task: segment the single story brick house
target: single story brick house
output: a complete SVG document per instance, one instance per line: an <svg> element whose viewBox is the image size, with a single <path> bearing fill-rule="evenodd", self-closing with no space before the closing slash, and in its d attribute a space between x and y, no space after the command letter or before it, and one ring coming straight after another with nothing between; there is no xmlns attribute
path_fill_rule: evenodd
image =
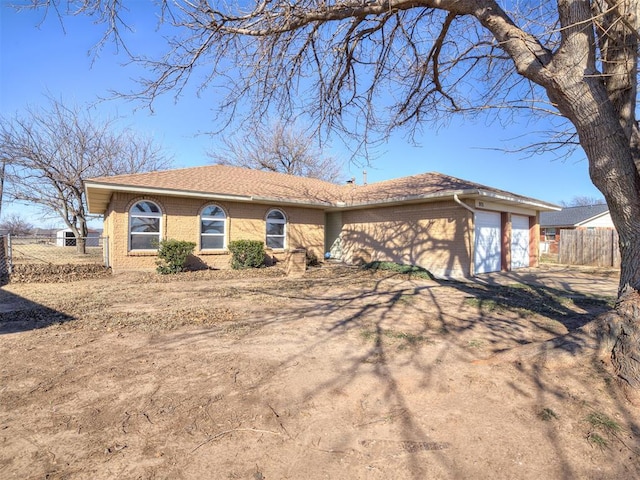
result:
<svg viewBox="0 0 640 480"><path fill-rule="evenodd" d="M309 178L221 165L88 179L85 184L89 213L103 215L109 263L114 271L154 269L157 252L153 245L162 238L196 242L195 260L203 266L228 269L230 257L226 246L233 240L264 240L269 255L277 261L286 259L290 252L302 248L321 260L327 256L351 264L374 261L387 261L421 266L437 277L469 277L482 273L537 265L539 254L539 212L560 209L552 204L437 173L429 173L358 186L353 182L341 185Z"/></svg>
<svg viewBox="0 0 640 480"><path fill-rule="evenodd" d="M541 237L540 237L542 253L557 254L559 250L560 239L562 230L574 230L578 229L597 230L614 230L615 228L608 207L606 203L592 205L568 207L565 207L558 211L552 211L542 212L540 216Z"/></svg>

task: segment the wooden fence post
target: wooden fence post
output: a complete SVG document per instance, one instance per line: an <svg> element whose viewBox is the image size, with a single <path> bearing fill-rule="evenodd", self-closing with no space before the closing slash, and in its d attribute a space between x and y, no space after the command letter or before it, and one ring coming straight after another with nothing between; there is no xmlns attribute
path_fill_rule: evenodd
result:
<svg viewBox="0 0 640 480"><path fill-rule="evenodd" d="M7 277L9 274L9 263L7 258L6 243L5 236L0 236L0 279Z"/></svg>

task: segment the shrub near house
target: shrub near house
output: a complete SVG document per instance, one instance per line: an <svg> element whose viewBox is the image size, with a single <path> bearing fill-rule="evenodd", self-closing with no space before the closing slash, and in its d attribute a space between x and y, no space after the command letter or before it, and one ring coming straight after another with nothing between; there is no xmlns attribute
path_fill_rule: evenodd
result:
<svg viewBox="0 0 640 480"><path fill-rule="evenodd" d="M265 258L264 243L260 241L243 240L231 241L228 247L232 255L231 262L232 269L253 268L257 268L263 266L265 262Z"/></svg>
<svg viewBox="0 0 640 480"><path fill-rule="evenodd" d="M188 258L193 252L196 245L194 242L190 242L174 240L164 240L159 243L158 249L157 272L163 274L174 274L183 271Z"/></svg>

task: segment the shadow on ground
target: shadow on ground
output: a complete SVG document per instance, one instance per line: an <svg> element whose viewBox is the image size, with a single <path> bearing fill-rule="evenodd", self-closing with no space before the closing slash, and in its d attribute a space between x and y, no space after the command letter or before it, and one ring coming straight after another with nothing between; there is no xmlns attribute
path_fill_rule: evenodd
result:
<svg viewBox="0 0 640 480"><path fill-rule="evenodd" d="M452 387L477 396L468 408L491 404L487 415L502 412L493 419L545 425L538 414L571 411L572 419L610 408L617 412L628 436L623 440L609 440L614 447L633 455L636 446L640 429L633 412L612 386L612 377L605 369L594 345L576 334L582 327L612 307L613 297L605 293L591 294L585 289L573 290L568 282L551 286L528 277L512 275L465 282L415 279L408 275L340 269L336 268L332 275L314 279L314 271L301 279L280 279L276 284L242 285L234 292L244 298L260 298L265 306L273 302L274 308L255 309L256 330L248 329L246 339L254 339L270 325L286 326L285 331L296 332L305 346L277 359L283 370L296 368L322 356L328 345L352 342L353 347L342 356L339 371L316 381L297 396L300 402L328 398L338 392L356 391L365 379L374 379L362 398L377 398L389 412L403 412L394 417L398 434L387 444L371 435L374 429L355 429L334 448L347 451L355 445L366 453L378 444L381 456L393 445L403 448L404 478L425 478L424 452L428 449L431 461L453 478L461 478L470 473L454 463L447 451L451 446L424 424L424 405L418 409L414 393L408 393L408 383L418 384L424 392L444 392L447 377L462 382ZM581 360L559 372L532 362L505 362L501 365L468 367L476 360L509 350L544 343L560 337L570 337L572 341L559 346ZM587 472L572 459L573 450L564 443L572 436L550 421L546 433L546 448L555 452L555 473L564 478L577 478ZM268 390L278 379L279 370L263 373L251 388ZM637 460L620 467L621 478L630 478L640 471ZM509 392L509 399L492 403L491 386ZM600 438L604 433L584 427L587 438ZM307 336L304 332L308 325L322 326ZM510 405L520 405L513 412Z"/></svg>
<svg viewBox="0 0 640 480"><path fill-rule="evenodd" d="M55 324L64 323L75 319L72 316L55 310L9 292L0 288L0 335L20 332L37 329L45 328Z"/></svg>
<svg viewBox="0 0 640 480"><path fill-rule="evenodd" d="M60 342L58 387L81 384L67 398L86 392L90 397L68 412L68 419L104 415L91 431L100 446L115 444L108 465L139 469L126 476L170 477L175 470L209 472L213 464L230 478L287 478L474 478L500 472L494 478L640 478L637 448L640 431L638 417L610 385L611 378L597 356L584 347L577 365L557 372L528 362L478 366L472 362L502 351L535 344L575 332L610 307L611 297L574 289L567 283L528 282L512 275L467 282L442 281L338 267L331 271L310 271L304 278L218 279L183 285L176 280L166 287L140 290L138 281L126 284L122 278L99 291L106 298L118 298L117 289L138 289L128 308L137 319L147 304L159 306L147 314L158 317L212 315L211 304L239 310L233 319L173 332L159 330L150 335L136 335L125 327L105 336L92 328L81 343L82 331L68 337L82 345L72 348ZM29 317L40 311L37 304L0 290L0 305L9 300ZM126 313L98 301L78 312L78 318ZM154 455L154 472L140 470L154 452L138 446L159 438L164 456ZM621 428L613 435L585 418L612 418ZM61 404L66 395L47 386L42 405ZM74 439L79 427L67 419L58 430ZM592 442L595 438L608 442L611 448L604 453ZM82 443L86 462L95 461L90 448ZM2 317L0 332L15 320L7 321ZM23 328L38 328L27 319ZM225 453L234 460L224 465ZM93 366L81 372L77 365Z"/></svg>

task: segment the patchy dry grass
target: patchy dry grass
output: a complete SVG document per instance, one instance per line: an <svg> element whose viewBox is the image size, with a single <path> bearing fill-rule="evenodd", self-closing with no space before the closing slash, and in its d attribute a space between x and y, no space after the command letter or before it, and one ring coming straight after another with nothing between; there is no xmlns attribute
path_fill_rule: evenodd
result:
<svg viewBox="0 0 640 480"><path fill-rule="evenodd" d="M436 281L396 271L335 267L311 269L303 278L288 278L278 269L188 272L175 275L127 274L60 283L13 283L0 288L0 421L2 425L0 471L3 478L109 479L114 478L381 478L519 478L613 478L625 480L640 477L640 416L620 398L602 362L583 353L576 365L556 370L525 362L481 363L476 360L544 341L577 328L608 308L607 292L617 289L614 281L579 274L574 289L564 270L555 285L509 279L508 284Z"/></svg>

